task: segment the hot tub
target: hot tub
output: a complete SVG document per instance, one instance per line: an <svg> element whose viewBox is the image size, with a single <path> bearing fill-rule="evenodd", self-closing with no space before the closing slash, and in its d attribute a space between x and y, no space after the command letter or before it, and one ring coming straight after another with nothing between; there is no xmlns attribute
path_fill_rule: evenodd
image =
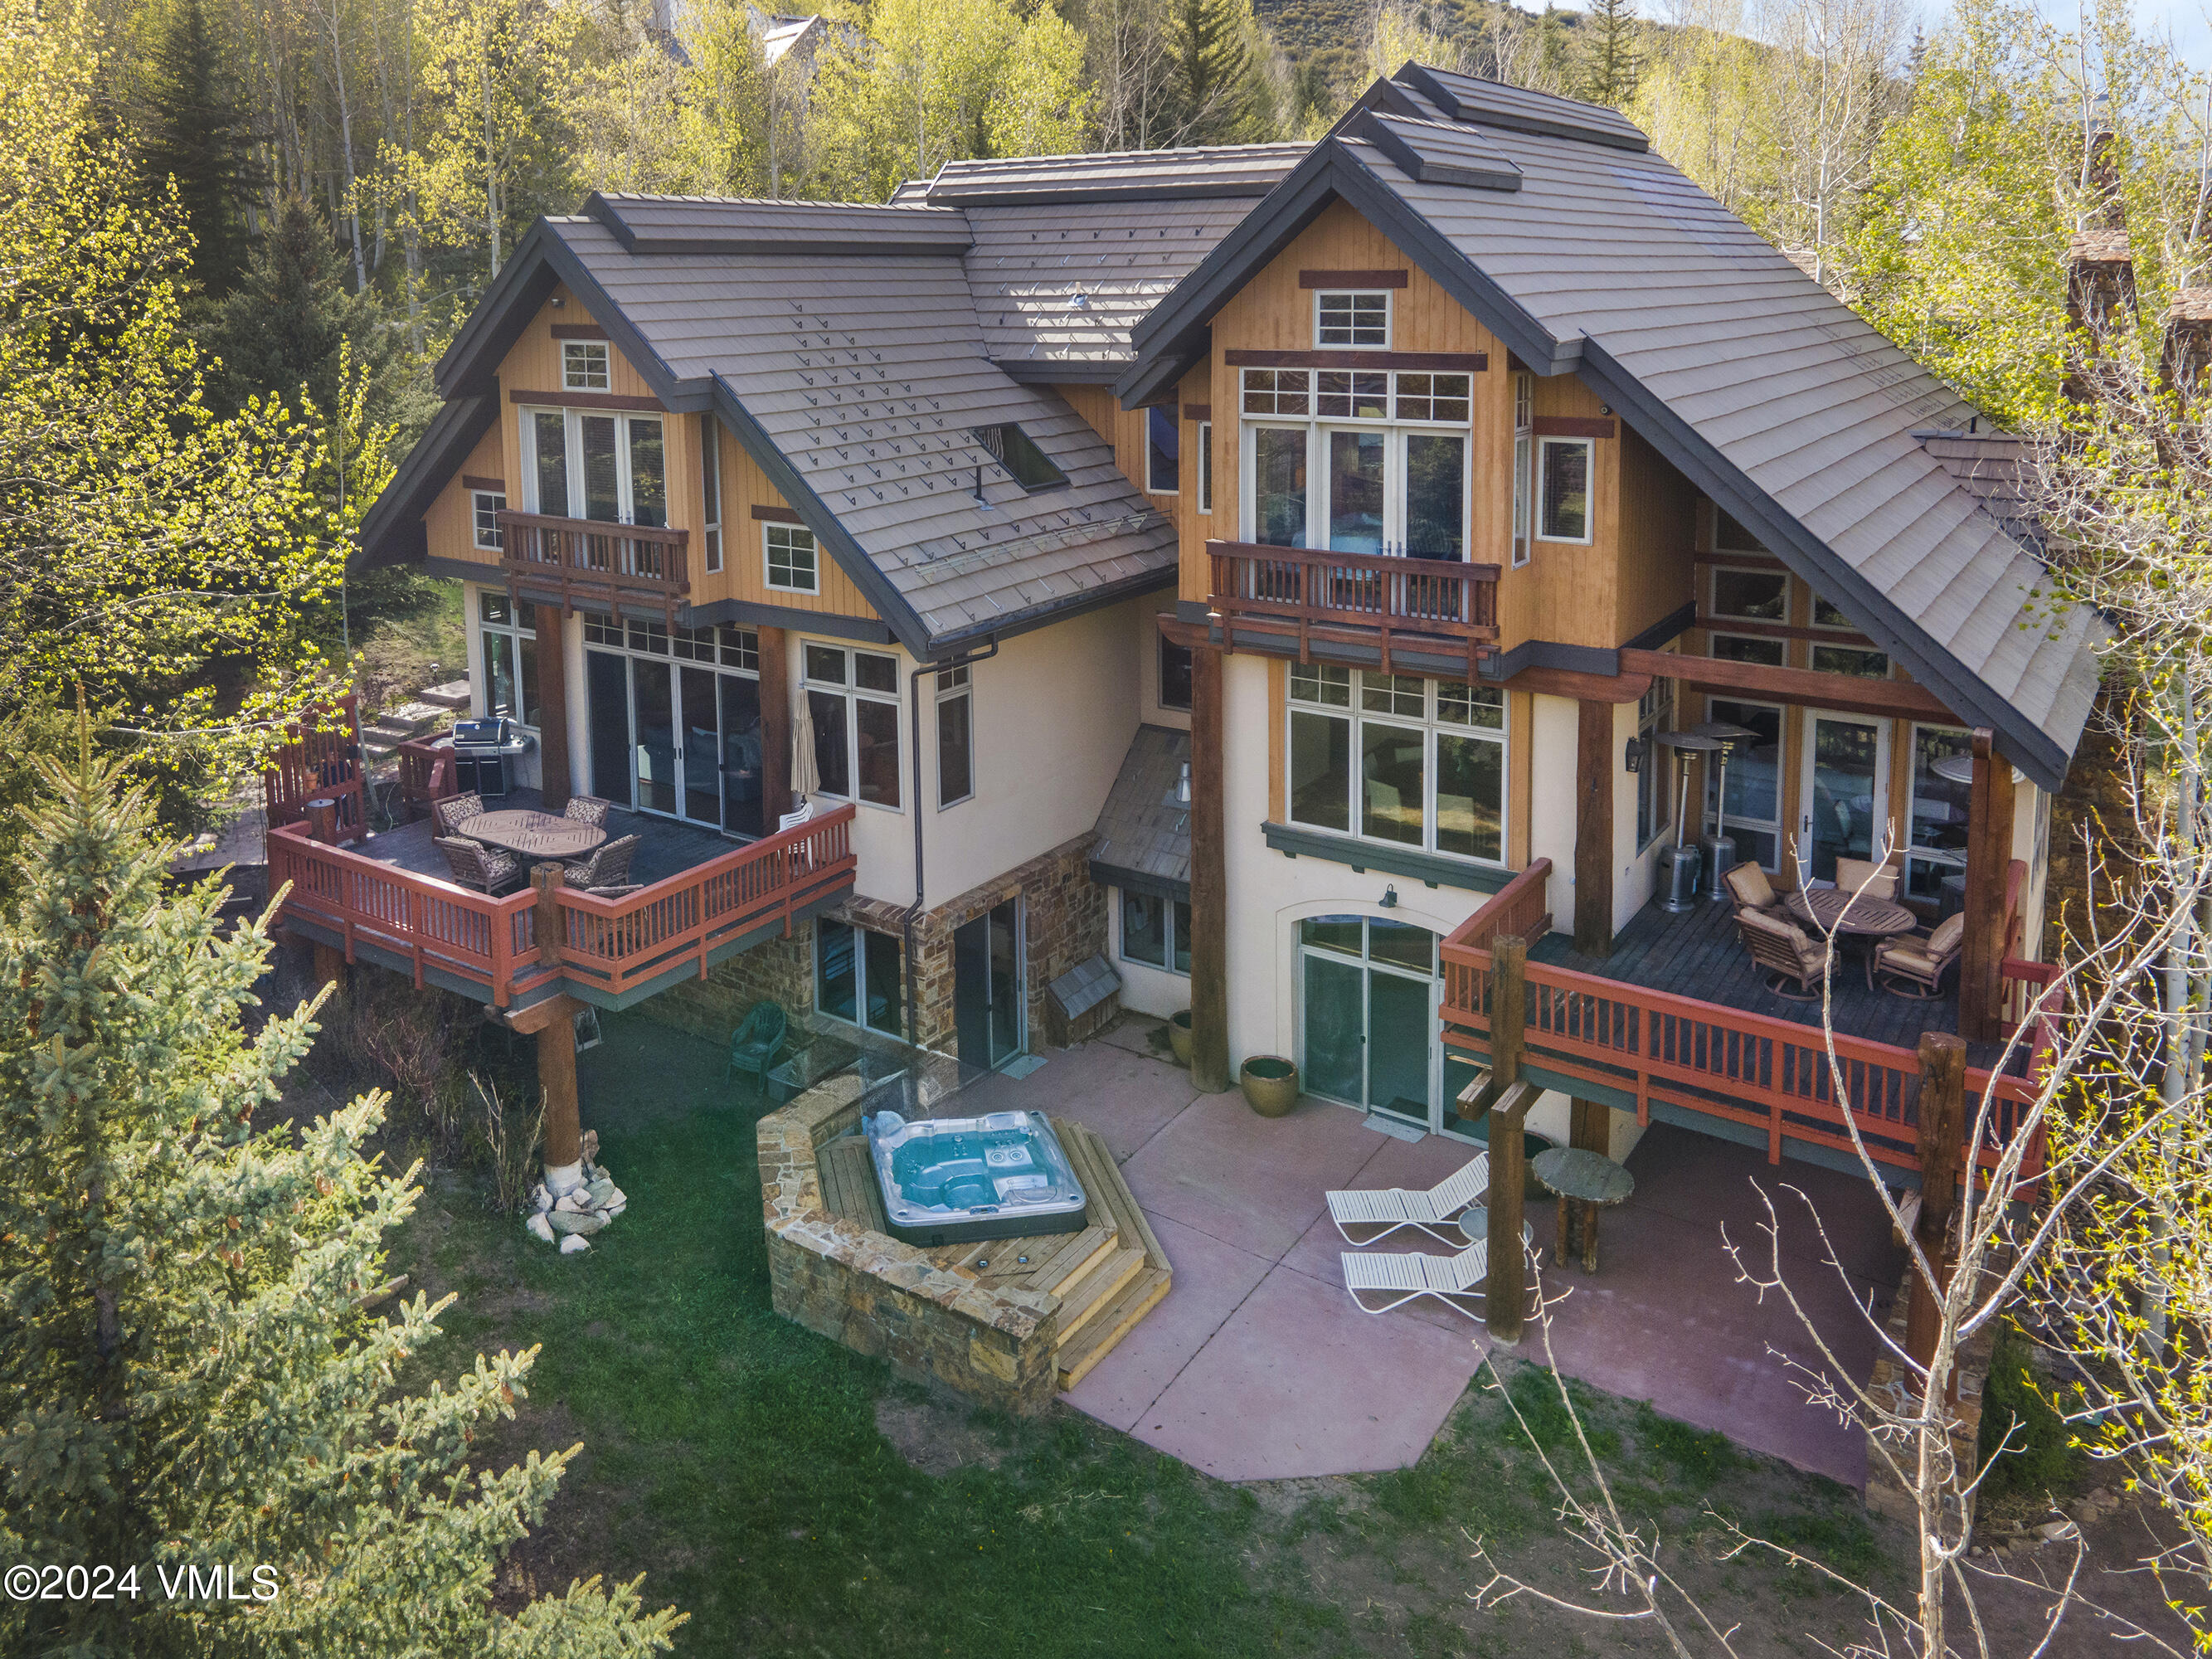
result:
<svg viewBox="0 0 2212 1659"><path fill-rule="evenodd" d="M1048 1120L1042 1115L1017 1110L964 1118L935 1118L908 1121L896 1111L882 1109L865 1117L872 1162L882 1194L890 1234L910 1244L932 1246L1000 1237L1079 1231L1087 1224L1087 1197Z"/></svg>

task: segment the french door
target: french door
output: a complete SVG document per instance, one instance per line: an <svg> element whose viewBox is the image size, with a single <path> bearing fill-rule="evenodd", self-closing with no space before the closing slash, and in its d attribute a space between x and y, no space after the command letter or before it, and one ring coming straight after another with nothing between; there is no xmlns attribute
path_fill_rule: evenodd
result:
<svg viewBox="0 0 2212 1659"><path fill-rule="evenodd" d="M550 515L648 526L665 526L667 521L665 428L659 416L599 414L574 410L529 410L525 431L531 461L525 473L531 489L531 511Z"/></svg>
<svg viewBox="0 0 2212 1659"><path fill-rule="evenodd" d="M1438 987L1436 976L1436 936L1422 927L1348 915L1313 918L1301 923L1299 950L1304 1085L1307 1092L1348 1103L1423 1129L1440 1128L1437 1066Z"/></svg>
<svg viewBox="0 0 2212 1659"><path fill-rule="evenodd" d="M735 835L755 838L763 833L763 741L757 678L655 659L587 649L588 724L594 793L638 810L679 818Z"/></svg>
<svg viewBox="0 0 2212 1659"><path fill-rule="evenodd" d="M1838 858L1870 859L1888 826L1888 721L1808 708L1805 712L1798 851L1807 878L1833 882Z"/></svg>
<svg viewBox="0 0 2212 1659"><path fill-rule="evenodd" d="M1468 439L1463 433L1390 428L1247 424L1246 476L1253 479L1247 538L1269 545L1318 547L1340 552L1462 560L1467 556Z"/></svg>

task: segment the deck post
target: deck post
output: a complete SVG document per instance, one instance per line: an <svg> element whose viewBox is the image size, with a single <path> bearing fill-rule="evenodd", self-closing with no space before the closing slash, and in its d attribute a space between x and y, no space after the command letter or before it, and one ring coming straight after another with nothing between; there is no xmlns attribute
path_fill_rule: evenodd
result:
<svg viewBox="0 0 2212 1659"><path fill-rule="evenodd" d="M773 833L779 817L793 809L790 797L792 712L787 631L780 628L763 626L757 630L760 710L762 730L763 834Z"/></svg>
<svg viewBox="0 0 2212 1659"><path fill-rule="evenodd" d="M539 1080L544 1094L544 1164L548 1188L557 1194L571 1190L580 1182L580 1123L576 1067L575 1035L572 1004L538 1029L537 1038ZM570 1002L566 997L556 1000L564 1005Z"/></svg>
<svg viewBox="0 0 2212 1659"><path fill-rule="evenodd" d="M1584 699L1578 703L1574 920L1575 950L1584 956L1601 958L1609 956L1613 933L1614 794L1613 704Z"/></svg>
<svg viewBox="0 0 2212 1659"><path fill-rule="evenodd" d="M1487 1115L1490 1171L1487 1206L1488 1270L1485 1291L1486 1323L1492 1340L1510 1347L1520 1341L1526 1319L1526 1276L1522 1241L1527 1173L1523 1135L1527 1111L1537 1095L1534 1090L1513 1091L1520 1066L1525 1008L1526 942L1517 937L1502 936L1492 942L1492 1063L1497 1103Z"/></svg>
<svg viewBox="0 0 2212 1659"><path fill-rule="evenodd" d="M346 957L343 950L318 940L313 942L313 973L317 987L343 988L346 976Z"/></svg>
<svg viewBox="0 0 2212 1659"><path fill-rule="evenodd" d="M1906 1346L1910 1357L1924 1366L1933 1358L1940 1321L1939 1297L1947 1288L1954 1266L1948 1240L1964 1130L1965 1042L1948 1033L1924 1032L1920 1039L1921 1085L1918 1097L1917 1140L1921 1171L1920 1204L1914 1232L1921 1249L1935 1269L1940 1281L1933 1285L1916 1269L1911 1269ZM1948 1384L1947 1398L1956 1401L1955 1370Z"/></svg>
<svg viewBox="0 0 2212 1659"><path fill-rule="evenodd" d="M562 915L559 895L565 883L564 867L557 862L542 862L532 867L531 880L536 890L535 933L540 964L555 965L561 962Z"/></svg>
<svg viewBox="0 0 2212 1659"><path fill-rule="evenodd" d="M557 813L564 808L573 790L566 701L565 611L556 605L538 605L534 607L534 625L537 639L537 695L540 744L540 789L544 810Z"/></svg>
<svg viewBox="0 0 2212 1659"><path fill-rule="evenodd" d="M1192 799L1189 820L1191 909L1192 1079L1197 1088L1215 1093L1227 1090L1231 1081L1227 1024L1226 960L1226 882L1224 808L1223 653L1202 643L1193 647L1192 716Z"/></svg>
<svg viewBox="0 0 2212 1659"><path fill-rule="evenodd" d="M2002 1037L2002 959L2006 943L2005 896L2012 849L2015 798L2010 764L1996 750L1990 729L1984 727L1972 732L1972 781L1970 799L1965 901L1966 922L1959 975L1959 1034L1969 1041L1996 1041Z"/></svg>

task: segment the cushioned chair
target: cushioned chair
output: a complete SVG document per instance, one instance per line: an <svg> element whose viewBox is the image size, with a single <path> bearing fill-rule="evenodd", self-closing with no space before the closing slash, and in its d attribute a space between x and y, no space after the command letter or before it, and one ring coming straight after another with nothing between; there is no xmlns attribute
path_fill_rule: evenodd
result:
<svg viewBox="0 0 2212 1659"><path fill-rule="evenodd" d="M1835 888L1847 894L1863 894L1869 899L1894 902L1899 877L1894 868L1887 865L1877 866L1869 860L1840 857L1836 861Z"/></svg>
<svg viewBox="0 0 2212 1659"><path fill-rule="evenodd" d="M432 817L435 836L451 836L465 833L462 827L467 820L482 814L486 811L481 793L470 792L432 802Z"/></svg>
<svg viewBox="0 0 2212 1659"><path fill-rule="evenodd" d="M604 799L586 795L576 795L570 798L564 807L562 816L567 819L586 823L595 827L603 827L606 824L612 803Z"/></svg>
<svg viewBox="0 0 2212 1659"><path fill-rule="evenodd" d="M438 836L433 842L447 859L453 878L459 884L494 895L521 880L522 863L515 854L460 836Z"/></svg>
<svg viewBox="0 0 2212 1659"><path fill-rule="evenodd" d="M1892 994L1923 1000L1940 995L1942 979L1962 952L1966 916L1960 913L1941 922L1926 936L1917 935L1883 940L1875 950L1872 963L1873 974Z"/></svg>
<svg viewBox="0 0 2212 1659"><path fill-rule="evenodd" d="M1793 1000L1813 1000L1819 995L1818 986L1832 968L1834 957L1832 946L1814 939L1791 921L1752 910L1739 910L1735 918L1742 941L1755 963L1767 973L1766 988L1775 994ZM1794 992L1784 989L1784 982L1794 982L1798 988Z"/></svg>
<svg viewBox="0 0 2212 1659"><path fill-rule="evenodd" d="M572 887L592 890L620 885L627 883L629 866L641 836L632 835L604 842L583 860L563 865L564 881Z"/></svg>
<svg viewBox="0 0 2212 1659"><path fill-rule="evenodd" d="M764 1000L753 1005L732 1036L726 1076L751 1076L759 1086L765 1088L765 1072L775 1063L787 1033L787 1014L774 1000Z"/></svg>
<svg viewBox="0 0 2212 1659"><path fill-rule="evenodd" d="M1777 915L1781 915L1781 902L1762 867L1756 861L1745 861L1723 872L1723 880L1739 911L1747 909Z"/></svg>

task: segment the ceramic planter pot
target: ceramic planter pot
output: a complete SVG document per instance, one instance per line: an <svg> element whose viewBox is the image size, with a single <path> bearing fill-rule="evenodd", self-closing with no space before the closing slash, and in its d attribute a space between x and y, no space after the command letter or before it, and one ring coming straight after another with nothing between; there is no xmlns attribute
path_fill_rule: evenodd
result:
<svg viewBox="0 0 2212 1659"><path fill-rule="evenodd" d="M1169 1022L1169 1033L1170 1048L1176 1061L1188 1067L1192 1061L1192 1012L1187 1009L1173 1014Z"/></svg>
<svg viewBox="0 0 2212 1659"><path fill-rule="evenodd" d="M1299 1096L1298 1068L1288 1060L1279 1056L1252 1056L1240 1068L1240 1085L1249 1106L1258 1115L1276 1119L1291 1112Z"/></svg>

